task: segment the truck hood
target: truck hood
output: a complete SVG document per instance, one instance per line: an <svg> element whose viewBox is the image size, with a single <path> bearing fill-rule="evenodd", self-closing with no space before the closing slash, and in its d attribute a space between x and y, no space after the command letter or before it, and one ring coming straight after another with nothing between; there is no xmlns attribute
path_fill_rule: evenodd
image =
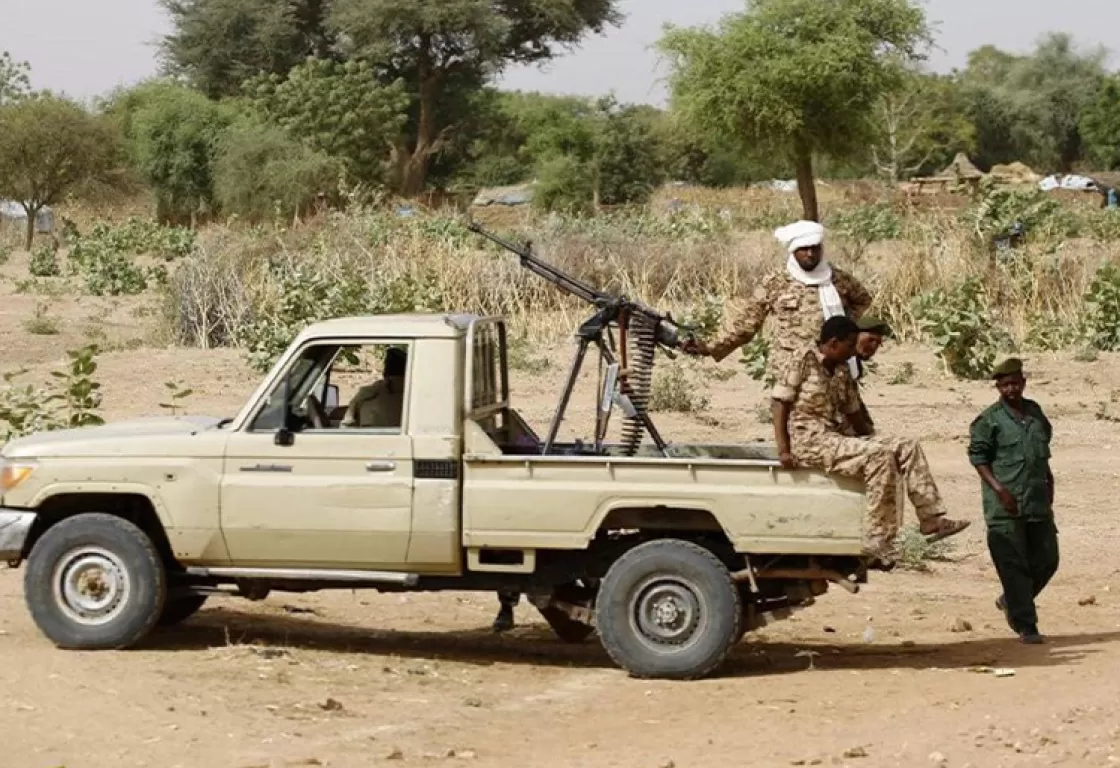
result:
<svg viewBox="0 0 1120 768"><path fill-rule="evenodd" d="M0 456L9 458L22 457L101 455L134 453L146 444L158 443L160 438L172 438L196 434L216 428L221 420L213 417L193 416L153 417L121 421L101 426L40 432L10 441L0 451Z"/></svg>

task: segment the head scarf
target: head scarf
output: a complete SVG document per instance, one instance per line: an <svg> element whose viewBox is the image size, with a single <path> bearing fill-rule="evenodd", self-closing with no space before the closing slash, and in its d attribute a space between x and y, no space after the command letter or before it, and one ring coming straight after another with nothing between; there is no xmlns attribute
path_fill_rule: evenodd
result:
<svg viewBox="0 0 1120 768"><path fill-rule="evenodd" d="M800 220L775 230L774 235L788 250L787 270L791 278L804 285L817 287L819 299L825 319L838 315L847 314L842 300L832 281L832 268L824 258L812 271L805 271L797 261L794 254L799 249L819 245L823 242L825 230L819 222ZM858 380L860 376L859 367L854 357L849 362L849 370L853 378Z"/></svg>

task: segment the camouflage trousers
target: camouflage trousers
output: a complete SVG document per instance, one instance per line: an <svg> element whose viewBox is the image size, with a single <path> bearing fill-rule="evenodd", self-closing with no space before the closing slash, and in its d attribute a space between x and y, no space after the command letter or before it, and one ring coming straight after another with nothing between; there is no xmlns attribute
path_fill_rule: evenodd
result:
<svg viewBox="0 0 1120 768"><path fill-rule="evenodd" d="M903 482L918 519L923 525L945 515L944 505L921 446L914 440L886 436L852 437L832 432L814 430L808 433L795 433L791 435L792 448L795 458L803 466L859 480L866 484L868 509L864 527L864 545L869 554L878 556L891 554L901 525L903 502L899 497L899 487Z"/></svg>

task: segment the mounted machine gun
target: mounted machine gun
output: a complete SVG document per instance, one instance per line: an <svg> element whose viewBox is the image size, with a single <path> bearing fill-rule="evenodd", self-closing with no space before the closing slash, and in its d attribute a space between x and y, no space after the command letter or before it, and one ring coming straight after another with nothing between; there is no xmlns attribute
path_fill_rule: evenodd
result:
<svg viewBox="0 0 1120 768"><path fill-rule="evenodd" d="M521 246L504 239L472 221L468 225L469 229L518 256L521 266L554 284L563 291L592 305L596 311L580 325L576 333L578 344L542 449L543 455L551 452L589 347L593 345L599 350L600 368L595 434L595 451L601 452L612 409L616 405L623 411L622 446L626 455L633 456L640 446L643 431L649 434L663 456L667 445L648 414L654 359L658 346L671 358L681 342L680 331L686 327L673 320L671 316L625 296L615 296L595 288L538 258L532 251L531 242Z"/></svg>

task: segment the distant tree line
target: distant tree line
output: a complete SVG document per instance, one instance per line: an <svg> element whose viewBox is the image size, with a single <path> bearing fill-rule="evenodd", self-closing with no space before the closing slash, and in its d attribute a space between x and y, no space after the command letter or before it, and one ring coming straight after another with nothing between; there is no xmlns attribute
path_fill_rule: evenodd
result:
<svg viewBox="0 0 1120 768"><path fill-rule="evenodd" d="M923 12L912 0L758 0L710 28L667 28L659 48L671 63L670 102L666 109L596 98L499 91L495 79L510 65L545 61L622 22L618 0L253 0L161 0L173 23L162 49L161 76L105 95L91 109L33 88L29 66L0 55L0 197L22 202L30 214L89 184L141 183L152 191L162 221L190 222L219 214L259 219L300 214L317 205L341 205L349 196L386 191L408 197L433 189L472 191L478 187L536 181L535 203L548 209L589 210L600 204L642 203L666 179L710 186L742 185L775 177L798 179L807 216L816 217L815 176L880 177L891 182L936 171L964 151L982 168L1018 160L1042 172L1120 168L1120 77L1108 71L1104 49L1080 50L1068 35L1050 34L1029 54L1016 55L987 46L972 52L964 69L940 76L923 68L931 37Z"/></svg>

